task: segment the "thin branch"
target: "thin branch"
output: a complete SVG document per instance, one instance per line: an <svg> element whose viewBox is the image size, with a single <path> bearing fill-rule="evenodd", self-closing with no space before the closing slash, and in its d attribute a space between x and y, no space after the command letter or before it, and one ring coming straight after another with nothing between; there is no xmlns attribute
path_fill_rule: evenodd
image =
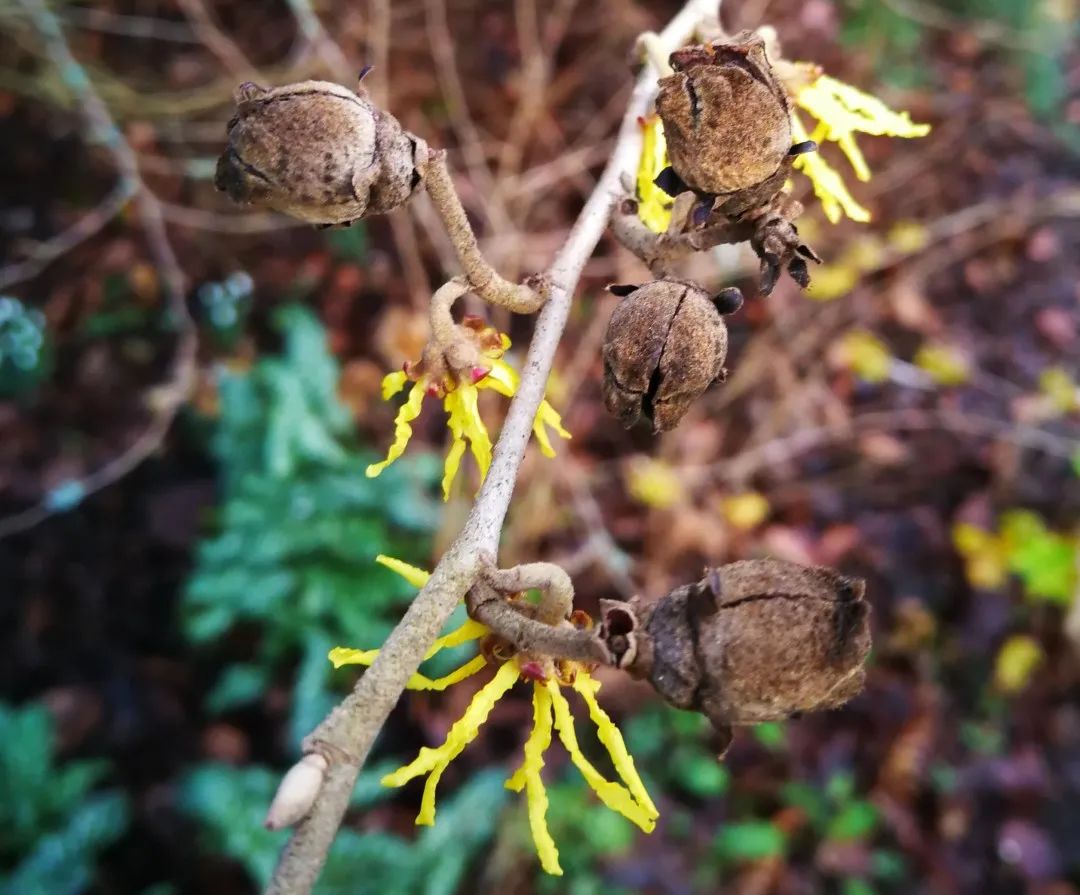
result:
<svg viewBox="0 0 1080 895"><path fill-rule="evenodd" d="M526 615L500 594L479 582L469 592L466 599L470 616L488 627L497 635L511 644L520 652L535 652L554 658L600 664L611 664L611 657L593 632L567 626L559 627Z"/></svg>
<svg viewBox="0 0 1080 895"><path fill-rule="evenodd" d="M462 531L438 563L434 571L351 694L319 726L305 744L305 751L329 754L332 763L308 816L299 824L281 856L268 889L269 895L305 895L311 891L344 815L356 778L378 733L433 640L438 636L453 610L477 578L480 552L495 552L534 419L543 398L556 351L570 312L573 294L584 267L604 232L613 205L620 195L620 178L635 169L642 146L637 117L646 113L656 90L655 78L647 72L640 77L633 92L610 161L548 273L548 300L539 315L517 394L513 400L494 451L492 465ZM717 0L689 0L663 33L663 41L674 49L692 35L699 23L716 15Z"/></svg>
<svg viewBox="0 0 1080 895"><path fill-rule="evenodd" d="M172 320L178 331L178 341L166 382L153 390L150 397L151 421L139 437L114 459L80 480L63 483L47 495L41 503L18 514L0 520L0 539L31 527L54 513L69 509L89 495L117 481L159 449L179 409L186 400L195 379L197 341L195 326L186 306L184 277L168 237L161 205L141 180L136 154L119 129L104 102L94 88L85 71L72 54L59 21L42 0L19 0L32 21L63 82L76 98L90 136L109 151L119 171L121 188L126 185L131 188L149 248L158 270Z"/></svg>
<svg viewBox="0 0 1080 895"><path fill-rule="evenodd" d="M97 207L82 216L71 226L46 241L39 243L28 251L26 258L0 268L0 289L5 289L36 276L54 261L98 233L118 215L136 193L139 184L122 177Z"/></svg>
<svg viewBox="0 0 1080 895"><path fill-rule="evenodd" d="M427 190L453 244L471 287L481 297L488 302L518 313L533 313L543 305L545 296L526 285L513 283L500 276L482 256L476 238L457 193L446 164L446 152L432 149L424 177Z"/></svg>

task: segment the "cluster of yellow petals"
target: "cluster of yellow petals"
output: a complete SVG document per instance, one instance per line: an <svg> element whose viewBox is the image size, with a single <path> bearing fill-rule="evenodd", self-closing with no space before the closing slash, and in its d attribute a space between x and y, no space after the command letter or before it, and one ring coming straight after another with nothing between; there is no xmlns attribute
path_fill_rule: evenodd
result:
<svg viewBox="0 0 1080 895"><path fill-rule="evenodd" d="M387 374L382 381L382 399L389 400L403 390L411 378L413 384L394 421L394 439L383 461L369 465L366 470L367 477L376 477L386 468L402 456L413 433L412 424L421 413L425 396L441 397L451 435L451 446L445 458L442 485L444 500L448 499L467 445L479 467L481 484L486 475L492 461L492 441L478 408L479 389L490 389L506 397L516 395L521 376L501 358L511 343L506 334L499 334L499 346L486 349L482 355L487 366L476 368L469 377L446 377L445 382L432 382L429 376L423 374L413 377L405 370ZM563 426L560 416L547 400L543 400L535 417L533 431L542 452L547 458L556 456L546 428L551 427L561 438L569 439L571 435Z"/></svg>
<svg viewBox="0 0 1080 895"><path fill-rule="evenodd" d="M636 178L636 197L638 204L638 216L654 232L665 232L669 224L674 200L653 181L669 165L662 122L658 115L653 114L645 118L638 119L642 132L642 151Z"/></svg>
<svg viewBox="0 0 1080 895"><path fill-rule="evenodd" d="M877 98L825 74L816 74L794 90L795 104L815 118L817 123L812 133L807 131L797 113L792 113L792 136L796 143L811 139L820 145L827 141L835 142L848 159L858 179L863 182L870 180L871 172L855 140L855 133L906 138L923 137L931 130L929 125L912 123L908 112L895 112ZM836 224L844 214L858 222L870 221L870 212L857 202L850 193L842 177L824 158L820 152L802 154L794 163L809 179L828 219ZM816 67L802 62L799 69L816 72Z"/></svg>
<svg viewBox="0 0 1080 895"><path fill-rule="evenodd" d="M809 63L795 63L798 75L790 86L796 106L813 116L817 124L810 133L794 109L791 115L793 143L815 140L820 145L827 141L835 142L847 157L859 181L869 181L871 172L855 140L855 133L906 138L922 137L930 131L930 125L912 123L909 113L894 111L877 98L820 72L817 67ZM640 119L643 135L642 151L636 178L636 194L639 218L654 232L665 232L671 217L672 199L653 182L668 163L662 123L657 115ZM836 224L844 214L860 223L870 221L870 212L852 196L841 174L826 161L819 151L800 155L794 164L810 181L828 219Z"/></svg>
<svg viewBox="0 0 1080 895"><path fill-rule="evenodd" d="M544 871L561 876L557 847L546 824L548 799L541 773L553 733L557 733L575 766L606 807L618 812L646 832L653 831L658 812L638 774L618 728L595 699L600 684L581 667L573 667L567 676L556 675L533 681L533 727L523 749L523 761L505 785L514 792L525 791L531 834ZM435 820L436 787L447 766L474 740L496 704L523 677L517 656L500 664L492 678L476 693L462 716L451 726L442 745L422 748L414 761L383 777L383 786L398 787L418 777L427 775L416 824L431 825ZM606 779L585 756L577 739L570 707L561 686L570 686L583 698L600 741L606 749L621 783ZM483 669L488 661L480 654L443 677L433 679L417 673L408 682L409 689L441 690ZM476 640L491 632L483 625L471 620L437 640L424 658L430 658L443 649ZM330 651L329 658L336 668L348 664L371 665L379 650L358 650L339 647ZM419 588L427 581L428 573L395 559L379 555L377 561L394 570Z"/></svg>

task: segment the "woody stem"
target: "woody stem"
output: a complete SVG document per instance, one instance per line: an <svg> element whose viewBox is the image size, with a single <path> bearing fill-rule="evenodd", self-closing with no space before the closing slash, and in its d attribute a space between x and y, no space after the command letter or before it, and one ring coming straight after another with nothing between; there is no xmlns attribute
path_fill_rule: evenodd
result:
<svg viewBox="0 0 1080 895"><path fill-rule="evenodd" d="M498 636L512 644L518 651L543 654L554 658L601 664L611 664L611 657L593 632L574 628L554 625L526 615L485 582L477 582L466 596L466 603L470 616L488 627Z"/></svg>
<svg viewBox="0 0 1080 895"><path fill-rule="evenodd" d="M522 283L512 283L498 274L482 255L474 232L455 188L447 166L445 150L429 150L428 163L424 172L424 179L428 192L459 258L469 285L474 292L486 301L516 313L530 314L540 310L548 297Z"/></svg>

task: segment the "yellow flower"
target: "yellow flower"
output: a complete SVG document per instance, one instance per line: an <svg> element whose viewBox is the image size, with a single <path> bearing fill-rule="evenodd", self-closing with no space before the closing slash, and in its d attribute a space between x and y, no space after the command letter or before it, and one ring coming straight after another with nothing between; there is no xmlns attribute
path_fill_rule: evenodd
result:
<svg viewBox="0 0 1080 895"><path fill-rule="evenodd" d="M1038 641L1029 635L1014 635L1003 644L997 656L995 664L995 683L1000 690L1010 694L1017 693L1027 685L1035 671L1045 658L1044 652Z"/></svg>
<svg viewBox="0 0 1080 895"><path fill-rule="evenodd" d="M644 505L660 509L666 509L679 503L685 499L685 490L677 471L664 461L645 457L638 457L629 463L626 472L626 479L628 491L633 498Z"/></svg>
<svg viewBox="0 0 1080 895"><path fill-rule="evenodd" d="M952 530L952 542L957 551L964 559L966 576L971 586L991 590L999 587L1007 580L1008 570L1009 547L1004 537L995 534L967 523L957 523Z"/></svg>
<svg viewBox="0 0 1080 895"><path fill-rule="evenodd" d="M423 747L412 762L383 777L384 786L399 787L419 776L427 775L416 824L434 824L436 787L445 769L477 735L496 703L519 681L531 682L533 689L533 726L524 746L522 763L505 785L514 792L525 790L531 833L544 871L561 876L558 851L545 822L548 799L542 778L543 758L555 731L576 767L603 803L647 832L653 831L658 813L641 780L619 730L595 699L600 686L584 664L521 654L502 659L500 644L488 649L443 677L432 679L417 673L408 682L409 689L442 689L483 669L488 664L498 665L494 675L475 695L462 716L451 727L443 743L435 748ZM581 696L621 782L608 780L588 761L578 743L570 707L561 689L569 686ZM446 648L493 635L484 625L471 620L437 640L424 658L429 658ZM336 668L348 664L371 665L379 650L364 651L337 647L328 656ZM428 573L395 559L380 555L376 561L394 570L418 587L427 582Z"/></svg>
<svg viewBox="0 0 1080 895"><path fill-rule="evenodd" d="M642 152L636 178L636 197L638 201L638 216L653 232L665 232L670 221L673 199L654 183L655 179L669 164L661 119L655 114L645 118L639 118L639 123L642 129Z"/></svg>
<svg viewBox="0 0 1080 895"><path fill-rule="evenodd" d="M519 374L501 358L511 344L509 338L475 317L466 317L462 325L470 331L480 349L482 364L474 367L464 376L444 375L437 380L423 370L423 363L406 364L404 370L386 375L382 383L382 398L387 400L402 391L409 380L414 383L396 417L394 439L383 461L367 466L367 477L375 477L402 456L413 433L411 424L420 414L425 396L440 398L448 416L447 423L453 441L445 458L442 485L444 500L448 499L467 444L476 461L482 483L491 464L492 442L478 408L479 389L490 389L509 398L516 394L520 381ZM543 454L549 457L556 455L547 432L548 427L567 440L572 436L562 425L561 417L545 399L539 407L534 421L533 432Z"/></svg>
<svg viewBox="0 0 1080 895"><path fill-rule="evenodd" d="M1039 389L1041 393L1045 397L1055 413L1061 415L1069 413L1076 409L1080 406L1080 389L1065 370L1060 367L1050 367L1041 373L1039 379Z"/></svg>
<svg viewBox="0 0 1080 895"><path fill-rule="evenodd" d="M860 378L869 383L881 383L889 378L893 358L886 344L875 335L867 330L854 329L849 331L838 341L836 355L839 361L854 372Z"/></svg>
<svg viewBox="0 0 1080 895"><path fill-rule="evenodd" d="M913 360L915 365L927 372L936 383L946 386L960 385L968 381L971 375L970 366L966 357L955 348L944 343L926 342L917 351Z"/></svg>
<svg viewBox="0 0 1080 895"><path fill-rule="evenodd" d="M852 86L817 72L817 67L807 63L798 63L798 69L803 76L793 88L795 104L815 118L817 123L812 133L808 133L797 113L792 112L792 132L795 143L811 139L821 144L827 141L835 142L849 160L857 178L862 181L870 180L870 170L855 140L855 133L911 138L924 136L930 129L929 125L912 123L908 112L895 112L874 96L862 92ZM868 222L871 214L852 197L840 174L818 153L802 154L794 163L810 180L829 220L836 224L844 213L856 221Z"/></svg>
<svg viewBox="0 0 1080 895"><path fill-rule="evenodd" d="M720 498L720 510L726 521L737 530L748 531L758 526L767 518L770 511L770 505L766 497L757 491L748 491Z"/></svg>

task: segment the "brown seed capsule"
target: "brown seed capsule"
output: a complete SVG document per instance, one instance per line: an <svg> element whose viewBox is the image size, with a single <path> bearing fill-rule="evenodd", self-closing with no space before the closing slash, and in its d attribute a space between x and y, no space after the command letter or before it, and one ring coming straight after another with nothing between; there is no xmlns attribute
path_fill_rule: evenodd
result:
<svg viewBox="0 0 1080 895"><path fill-rule="evenodd" d="M406 202L418 186L426 145L403 129L394 117L371 103L362 87L356 93L331 82L308 81L267 89L249 82L236 89L237 112L228 125L229 144L217 163L215 185L235 201L270 208L318 225L348 224L367 215L387 212Z"/></svg>
<svg viewBox="0 0 1080 895"><path fill-rule="evenodd" d="M661 697L676 707L701 710L721 732L732 726L784 719L795 713L839 706L861 690L865 674L862 666L870 648L869 607L863 599L864 581L844 577L833 570L773 560L741 561L711 570L700 582L676 589L652 605L604 603L600 635L615 643L616 664L649 679Z"/></svg>
<svg viewBox="0 0 1080 895"><path fill-rule="evenodd" d="M642 418L649 422L655 433L674 428L698 396L713 382L726 378L727 329L720 314L733 313L743 301L738 289L723 289L714 299L693 282L664 278L638 286L618 285L608 287L615 295L626 296L613 313L608 326L602 353L604 362L603 392L606 408L629 427Z"/></svg>
<svg viewBox="0 0 1080 895"><path fill-rule="evenodd" d="M683 47L669 58L675 73L661 79L656 108L663 122L672 170L687 188L703 194L723 195L749 189L775 177L793 147L787 95L766 57L764 41L751 31L742 32L729 41ZM782 177L773 189L773 193L782 186Z"/></svg>

